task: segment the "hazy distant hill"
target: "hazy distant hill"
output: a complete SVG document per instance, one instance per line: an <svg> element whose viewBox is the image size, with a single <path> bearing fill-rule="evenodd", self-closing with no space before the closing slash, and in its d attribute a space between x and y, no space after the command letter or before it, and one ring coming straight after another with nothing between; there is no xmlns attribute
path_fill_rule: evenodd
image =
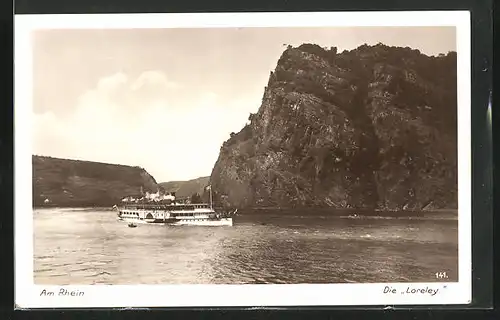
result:
<svg viewBox="0 0 500 320"><path fill-rule="evenodd" d="M189 197L196 193L202 195L205 187L209 184L209 177L202 177L187 181L172 181L159 183L160 187L162 187L165 192L176 192L176 196L180 198Z"/></svg>
<svg viewBox="0 0 500 320"><path fill-rule="evenodd" d="M140 194L142 186L143 191L157 192L159 186L150 174L142 168L129 166L94 162L64 159L40 156L33 156L33 206L40 206L46 205L67 207L72 206L110 206L118 202L125 196ZM50 201L45 203L46 198Z"/></svg>

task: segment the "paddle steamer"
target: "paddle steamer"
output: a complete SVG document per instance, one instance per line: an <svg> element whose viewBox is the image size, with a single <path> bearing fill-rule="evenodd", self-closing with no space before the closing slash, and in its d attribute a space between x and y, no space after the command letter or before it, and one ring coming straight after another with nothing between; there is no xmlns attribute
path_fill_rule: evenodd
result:
<svg viewBox="0 0 500 320"><path fill-rule="evenodd" d="M212 205L212 195L211 188L209 185L210 191L210 204L200 203L189 204L177 202L174 195L160 196L159 193L151 195L147 194L147 196L140 199L126 198L122 200L122 206L112 206L117 211L117 220L132 224L183 225L208 226L233 226L233 216L236 214L237 210L230 212L216 212Z"/></svg>

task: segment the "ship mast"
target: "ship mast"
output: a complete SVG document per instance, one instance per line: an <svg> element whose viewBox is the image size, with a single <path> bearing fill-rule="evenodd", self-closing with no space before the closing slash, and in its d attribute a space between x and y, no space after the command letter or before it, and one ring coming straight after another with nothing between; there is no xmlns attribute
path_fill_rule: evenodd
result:
<svg viewBox="0 0 500 320"><path fill-rule="evenodd" d="M210 194L210 209L213 210L212 203L212 188L210 184L209 188Z"/></svg>

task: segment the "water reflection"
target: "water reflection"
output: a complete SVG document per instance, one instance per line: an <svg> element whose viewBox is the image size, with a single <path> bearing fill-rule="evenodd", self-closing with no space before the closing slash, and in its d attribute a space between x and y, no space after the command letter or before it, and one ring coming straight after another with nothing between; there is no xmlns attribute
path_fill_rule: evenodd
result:
<svg viewBox="0 0 500 320"><path fill-rule="evenodd" d="M225 283L321 283L409 281L414 282L443 281L435 278L435 272L447 272L450 281L456 281L458 276L458 246L457 221L452 219L353 219L316 217L312 218L299 217L261 216L237 217L234 227L166 227L143 225L132 229L116 221L112 211L50 210L37 211L34 216L35 236L35 283L40 284L110 284Z"/></svg>

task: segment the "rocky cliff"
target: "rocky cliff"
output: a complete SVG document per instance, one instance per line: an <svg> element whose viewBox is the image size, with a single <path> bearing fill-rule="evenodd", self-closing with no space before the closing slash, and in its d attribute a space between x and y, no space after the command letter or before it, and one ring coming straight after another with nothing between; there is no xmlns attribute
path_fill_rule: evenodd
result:
<svg viewBox="0 0 500 320"><path fill-rule="evenodd" d="M143 169L138 167L82 161L37 156L33 156L33 206L42 206L82 207L91 206L110 206L119 202L124 197L130 195L139 195L142 187L143 191L156 192L159 187L154 178Z"/></svg>
<svg viewBox="0 0 500 320"><path fill-rule="evenodd" d="M258 112L249 116L250 123L224 143L211 175L211 184L218 200L232 206L243 207L267 206L290 207L313 206L344 208L365 208L387 210L419 210L457 207L457 149L456 52L435 57L425 55L416 50L382 45L370 46L364 45L354 50L338 53L336 48L325 49L313 44L304 44L296 48L289 47L283 53L270 77Z"/></svg>

